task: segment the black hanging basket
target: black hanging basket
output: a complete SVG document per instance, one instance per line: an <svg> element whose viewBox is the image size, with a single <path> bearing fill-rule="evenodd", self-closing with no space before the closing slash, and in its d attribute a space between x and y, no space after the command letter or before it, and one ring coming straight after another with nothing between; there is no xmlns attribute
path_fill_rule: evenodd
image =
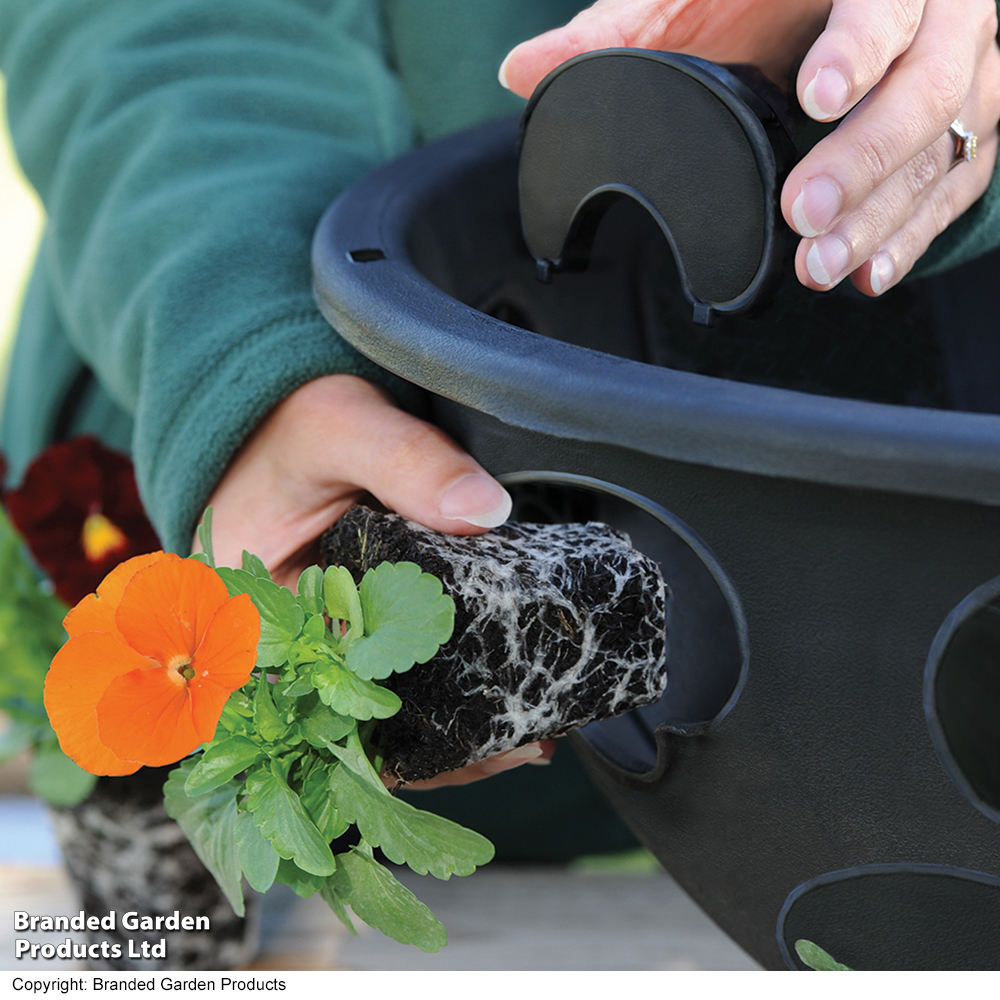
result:
<svg viewBox="0 0 1000 1000"><path fill-rule="evenodd" d="M995 280L976 286L979 264L937 282L907 284L876 300L807 293L788 278L760 318L724 317L710 330L696 324L667 239L646 208L626 196L606 210L585 268L541 284L522 236L518 210L517 122L503 121L425 147L371 174L333 204L321 222L314 243L315 288L322 310L336 330L376 362L431 392L435 419L516 494L515 516L528 520L603 520L629 533L636 547L659 560L672 594L667 692L658 704L577 732L573 742L591 774L641 839L720 926L767 968L800 968L793 942L805 937L857 969L1000 968L1000 585L1000 492L1000 416L957 410L975 396L976 365L962 367L941 323L950 294L998 296Z"/></svg>

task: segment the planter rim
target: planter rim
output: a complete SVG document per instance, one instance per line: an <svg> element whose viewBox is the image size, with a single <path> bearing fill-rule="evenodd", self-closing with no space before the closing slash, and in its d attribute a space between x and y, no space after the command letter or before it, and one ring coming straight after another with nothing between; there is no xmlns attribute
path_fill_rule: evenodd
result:
<svg viewBox="0 0 1000 1000"><path fill-rule="evenodd" d="M417 270L407 249L411 225L428 201L472 171L514 155L518 121L508 117L416 149L368 174L331 204L320 221L313 240L314 291L321 313L348 342L380 366L427 390L522 429L568 439L620 447L658 457L765 476L998 505L1000 501L1000 416L865 402L729 381L650 365L547 338L486 315L448 295ZM360 249L378 252L353 257Z"/></svg>

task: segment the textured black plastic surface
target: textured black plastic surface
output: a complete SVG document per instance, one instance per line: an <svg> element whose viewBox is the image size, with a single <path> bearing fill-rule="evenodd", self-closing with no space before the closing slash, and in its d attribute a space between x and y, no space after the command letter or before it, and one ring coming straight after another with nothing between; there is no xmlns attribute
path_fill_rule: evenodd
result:
<svg viewBox="0 0 1000 1000"><path fill-rule="evenodd" d="M671 305L660 271L670 249L657 250L634 216L616 230L610 217L602 228L615 238L601 249L599 264L547 286L535 281L533 260L520 233L516 180L516 121L500 121L424 147L368 175L328 209L317 230L313 253L315 290L322 313L357 348L383 366L440 395L490 415L510 426L635 450L642 454L778 477L1000 504L1000 419L993 415L946 412L833 398L680 370L655 364L669 329L652 313ZM845 303L839 295L813 296L814 312L791 309L780 325L790 329L785 348L792 358L799 352L793 335L807 340L826 312ZM905 359L883 353L871 327L844 367L864 367L876 353L884 382ZM841 309L811 349L833 355L859 319ZM870 305L888 322L909 291L904 287ZM361 264L350 259L351 251L380 249L386 257ZM767 313L757 321L765 338L772 330ZM929 312L915 302L917 316Z"/></svg>
<svg viewBox="0 0 1000 1000"><path fill-rule="evenodd" d="M789 895L778 921L778 937L789 969L807 969L795 953L795 942L803 939L819 945L840 963L858 971L897 970L1000 970L1000 879L948 866L904 864L870 866L829 873L800 886Z"/></svg>
<svg viewBox="0 0 1000 1000"><path fill-rule="evenodd" d="M431 391L434 418L495 475L533 470L595 479L661 508L706 546L745 614L749 664L728 690L725 671L705 668L706 690L689 692L689 705L708 706L657 725L651 750L645 722L570 737L598 785L694 899L745 949L767 967L786 968L776 924L790 892L824 874L862 866L930 864L963 870L987 881L1000 877L1000 827L942 763L924 707L924 670L941 626L968 595L1000 574L1000 416L942 409L960 399L968 366L943 362L933 308L939 282L892 290L876 302L779 288L774 305L754 321L727 319L678 343L677 308L691 312L679 284L669 280L670 248L649 215L626 198L610 209L596 236L590 268L540 285L519 228L513 122L492 125L413 153L365 179L331 208L317 232L314 262L320 307L341 333L377 362ZM1000 306L996 254L989 263L947 275L944 283ZM942 895L941 927L964 927L970 904L992 921L992 895ZM765 384L736 339L781 356ZM871 375L847 385L830 377L828 360L852 344L838 366L845 373L868 366ZM712 645L693 646L687 676L696 683L699 657L713 668ZM666 581L694 590L696 575L674 569ZM358 249L381 249L385 258L356 263L348 255ZM975 398L989 400L980 372L975 372ZM873 402L872 398L921 401L922 407ZM678 371L680 357L707 374ZM615 754L638 747L630 762ZM706 612L704 630L719 628ZM562 483L571 495L581 480Z"/></svg>
<svg viewBox="0 0 1000 1000"><path fill-rule="evenodd" d="M683 287L699 322L708 322L716 312L745 312L772 289L785 259L790 234L778 211L779 184L793 160L793 146L772 109L726 69L685 55L630 49L613 49L581 55L557 68L536 88L521 122L519 186L522 222L526 243L534 257L554 270L579 269L588 261L596 229L608 207L624 195L637 200L654 216L673 249Z"/></svg>

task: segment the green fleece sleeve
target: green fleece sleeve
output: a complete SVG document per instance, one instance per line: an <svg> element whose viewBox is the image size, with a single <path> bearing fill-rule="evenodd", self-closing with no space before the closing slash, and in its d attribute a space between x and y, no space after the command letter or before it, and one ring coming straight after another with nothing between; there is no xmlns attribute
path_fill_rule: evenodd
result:
<svg viewBox="0 0 1000 1000"><path fill-rule="evenodd" d="M965 213L934 240L909 274L909 278L925 277L951 269L980 256L1000 246L1000 162L994 169L990 185L982 197ZM1000 0L997 0L998 19L1000 19Z"/></svg>
<svg viewBox="0 0 1000 1000"><path fill-rule="evenodd" d="M41 266L64 332L116 403L134 416L133 453L144 503L166 546L184 553L200 510L233 453L266 413L299 385L323 374L353 372L386 385L403 403L414 404L413 390L363 359L328 327L311 297L310 240L322 210L346 185L410 145L412 126L402 93L384 58L378 3L368 0L4 0L0 7L0 67L8 79L8 116L20 163L45 203L49 219Z"/></svg>
<svg viewBox="0 0 1000 1000"><path fill-rule="evenodd" d="M976 258L1000 246L1000 169L995 169L990 185L982 197L965 213L934 240L929 248L918 261L908 277L917 278L925 277L951 269Z"/></svg>

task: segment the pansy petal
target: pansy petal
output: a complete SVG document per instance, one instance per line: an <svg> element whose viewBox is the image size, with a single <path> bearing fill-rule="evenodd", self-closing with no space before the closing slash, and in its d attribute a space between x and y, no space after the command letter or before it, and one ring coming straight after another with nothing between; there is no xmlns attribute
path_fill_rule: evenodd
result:
<svg viewBox="0 0 1000 1000"><path fill-rule="evenodd" d="M116 613L116 624L125 641L135 649L167 666L177 656L193 656L215 614L229 599L227 588L215 571L199 561L188 559L176 559L171 561L160 561L138 572L126 586Z"/></svg>
<svg viewBox="0 0 1000 1000"><path fill-rule="evenodd" d="M113 752L137 759L150 766L160 766L176 762L195 750L202 742L193 725L189 694L186 685L176 672L165 668L135 670L115 678L108 686L98 703L96 713L100 738Z"/></svg>
<svg viewBox="0 0 1000 1000"><path fill-rule="evenodd" d="M223 710L232 690L212 683L208 683L201 686L197 693L191 692L192 715L193 723L202 742L208 742L213 739L221 717Z"/></svg>
<svg viewBox="0 0 1000 1000"><path fill-rule="evenodd" d="M239 594L229 599L214 615L191 664L196 673L190 684L194 689L207 679L231 692L246 683L256 662L261 625L259 612L248 594Z"/></svg>
<svg viewBox="0 0 1000 1000"><path fill-rule="evenodd" d="M102 743L99 737L96 707L108 686L117 676L145 667L149 662L114 636L98 632L86 632L69 640L54 657L45 681L44 702L49 718L63 751L81 767L93 774L112 775L132 774L142 765L135 757L120 757Z"/></svg>
<svg viewBox="0 0 1000 1000"><path fill-rule="evenodd" d="M154 552L134 557L116 566L98 586L96 594L89 594L66 615L63 624L70 637L89 631L105 632L120 637L115 621L115 614L126 586L137 572L159 561L180 560L175 553Z"/></svg>
<svg viewBox="0 0 1000 1000"><path fill-rule="evenodd" d="M213 736L224 706L231 692L247 682L255 665L260 631L260 614L247 594L239 594L230 599L214 616L191 664L195 674L189 683L195 727L205 740L210 740Z"/></svg>

